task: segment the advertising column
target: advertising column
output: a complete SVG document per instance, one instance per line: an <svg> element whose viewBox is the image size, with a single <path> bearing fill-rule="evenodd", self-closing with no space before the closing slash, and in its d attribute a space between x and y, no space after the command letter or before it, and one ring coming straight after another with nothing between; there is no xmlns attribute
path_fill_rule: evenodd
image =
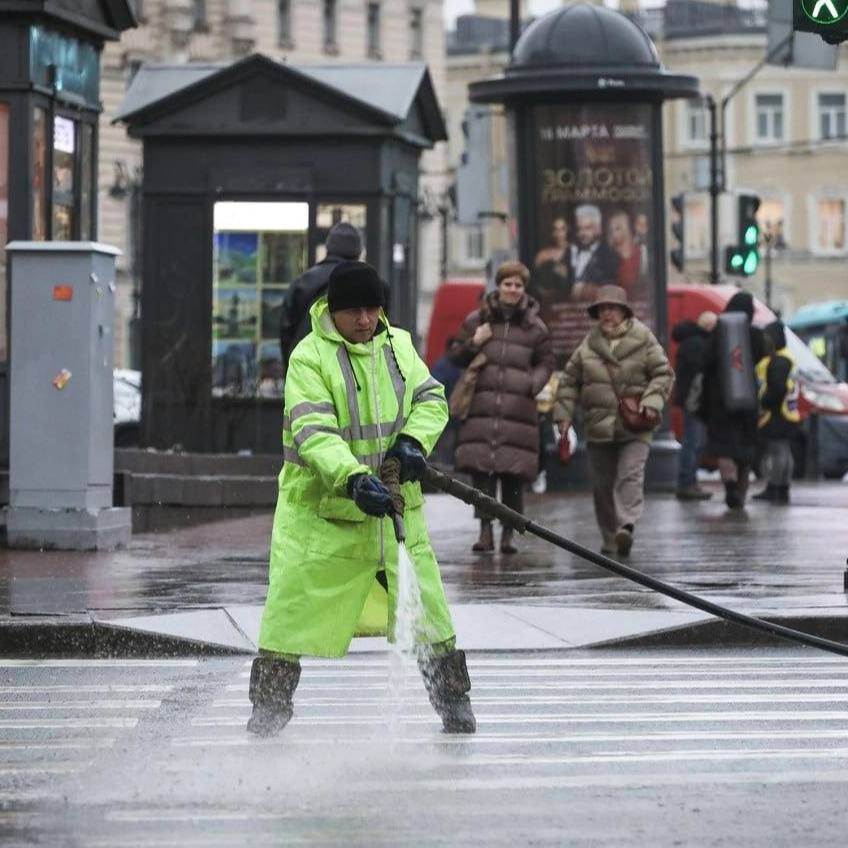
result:
<svg viewBox="0 0 848 848"><path fill-rule="evenodd" d="M585 310L602 284L622 285L638 318L656 330L657 288L657 261L653 158L654 137L653 106L647 103L576 103L538 105L532 108L534 179L533 183L536 232L529 233L532 261L531 293L542 303L542 318L549 325L559 362L564 362L583 338L591 322Z"/></svg>

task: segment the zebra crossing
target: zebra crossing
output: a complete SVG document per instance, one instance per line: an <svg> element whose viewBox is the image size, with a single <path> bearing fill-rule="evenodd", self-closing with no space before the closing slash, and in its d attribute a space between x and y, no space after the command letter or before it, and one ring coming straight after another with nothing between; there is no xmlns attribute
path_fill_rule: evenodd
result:
<svg viewBox="0 0 848 848"><path fill-rule="evenodd" d="M514 828L541 844L563 844L555 835L576 822L588 829L587 843L627 844L626 815L613 821L603 813L610 796L656 805L660 799L678 799L681 811L688 796L776 805L755 824L761 828L796 814L785 795L840 805L848 779L848 661L810 652L718 653L704 650L681 653L473 654L468 661L479 732L472 737L443 735L413 663L401 665L384 655L354 655L338 661L305 660L292 721L280 737L263 741L247 735L249 662L241 658L198 660L0 662L0 833L52 835L68 827L77 843L91 846L222 845L261 844L523 844ZM404 814L404 839L387 840L363 809L376 816L379 808ZM61 798L67 811L60 822L43 820L44 805ZM719 829L727 825L711 800L701 800ZM351 817L360 824L353 837L339 825ZM439 828L433 829L432 809L439 809Z"/></svg>

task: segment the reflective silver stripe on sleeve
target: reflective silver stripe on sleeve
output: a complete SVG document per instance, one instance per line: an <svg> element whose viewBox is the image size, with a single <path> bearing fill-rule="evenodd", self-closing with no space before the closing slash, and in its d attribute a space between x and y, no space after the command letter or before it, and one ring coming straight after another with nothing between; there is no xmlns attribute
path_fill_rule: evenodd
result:
<svg viewBox="0 0 848 848"><path fill-rule="evenodd" d="M345 347L342 343L338 348L337 357L345 383L350 421L350 439L362 439L360 415L358 405L358 393L355 376Z"/></svg>
<svg viewBox="0 0 848 848"><path fill-rule="evenodd" d="M294 434L294 442L299 449L306 440L316 433L327 433L335 435L341 435L339 428L321 425L306 425L296 434Z"/></svg>
<svg viewBox="0 0 848 848"><path fill-rule="evenodd" d="M431 392L420 395L416 400L418 403L434 401L441 402L445 402L444 396L435 392Z"/></svg>
<svg viewBox="0 0 848 848"><path fill-rule="evenodd" d="M283 432L291 432L291 421L288 415L284 415L283 420Z"/></svg>
<svg viewBox="0 0 848 848"><path fill-rule="evenodd" d="M441 384L434 378L431 377L416 388L413 394L413 403L419 401L423 395L432 390L440 388Z"/></svg>
<svg viewBox="0 0 848 848"><path fill-rule="evenodd" d="M305 401L294 406L290 411L289 416L291 422L304 415L315 413L320 414L336 414L336 410L334 404L330 402L313 402Z"/></svg>
<svg viewBox="0 0 848 848"><path fill-rule="evenodd" d="M398 408L396 419L392 426L394 432L398 432L403 426L405 422L404 409L404 400L406 389L405 383L389 344L385 344L383 347L384 356L396 395ZM383 432L384 436L389 434Z"/></svg>
<svg viewBox="0 0 848 848"><path fill-rule="evenodd" d="M359 455L355 457L357 461L364 465L368 466L372 469L378 469L382 461L382 454L378 453L373 454Z"/></svg>
<svg viewBox="0 0 848 848"><path fill-rule="evenodd" d="M284 461L292 464L305 467L306 463L301 458L295 449L285 446L283 448L283 457Z"/></svg>

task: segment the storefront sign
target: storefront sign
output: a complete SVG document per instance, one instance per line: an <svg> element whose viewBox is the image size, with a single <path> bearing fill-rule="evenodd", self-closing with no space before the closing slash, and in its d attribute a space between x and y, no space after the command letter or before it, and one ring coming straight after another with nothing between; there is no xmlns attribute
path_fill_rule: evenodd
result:
<svg viewBox="0 0 848 848"><path fill-rule="evenodd" d="M66 92L84 100L87 105L98 107L99 75L99 65L98 54L94 46L70 37L47 30L39 26L31 26L30 31L30 76L33 83L47 87L55 86L57 93Z"/></svg>

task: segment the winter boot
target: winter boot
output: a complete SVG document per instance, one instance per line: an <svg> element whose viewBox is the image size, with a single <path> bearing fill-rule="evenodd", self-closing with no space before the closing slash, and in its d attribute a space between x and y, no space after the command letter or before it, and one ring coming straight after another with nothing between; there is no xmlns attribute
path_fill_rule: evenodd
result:
<svg viewBox="0 0 848 848"><path fill-rule="evenodd" d="M247 724L247 731L262 737L274 736L284 728L293 715L292 697L299 681L301 666L297 663L271 656L259 656L253 660L249 686L249 698L253 705L252 714Z"/></svg>
<svg viewBox="0 0 848 848"><path fill-rule="evenodd" d="M622 556L628 556L633 544L634 524L626 524L617 530L615 537L615 541L617 553Z"/></svg>
<svg viewBox="0 0 848 848"><path fill-rule="evenodd" d="M725 502L728 508L734 510L742 509L744 505L744 501L740 493L738 483L735 481L728 481L724 483L726 495L725 496Z"/></svg>
<svg viewBox="0 0 848 848"><path fill-rule="evenodd" d="M789 486L787 485L775 487L777 490L774 499L774 503L781 505L788 505L790 502Z"/></svg>
<svg viewBox="0 0 848 848"><path fill-rule="evenodd" d="M752 496L752 500L773 502L777 500L778 487L770 483L760 492Z"/></svg>
<svg viewBox="0 0 848 848"><path fill-rule="evenodd" d="M502 554L506 554L508 555L517 553L517 548L512 543L514 531L512 527L504 527L502 531L500 546L500 550Z"/></svg>
<svg viewBox="0 0 848 848"><path fill-rule="evenodd" d="M494 547L493 525L491 521L481 520L480 536L477 542L472 547L473 552L479 553L494 552Z"/></svg>
<svg viewBox="0 0 848 848"><path fill-rule="evenodd" d="M442 720L444 733L474 733L476 729L476 721L468 694L471 687L466 664L464 651L454 649L451 653L441 656L419 657L418 663L431 704Z"/></svg>

